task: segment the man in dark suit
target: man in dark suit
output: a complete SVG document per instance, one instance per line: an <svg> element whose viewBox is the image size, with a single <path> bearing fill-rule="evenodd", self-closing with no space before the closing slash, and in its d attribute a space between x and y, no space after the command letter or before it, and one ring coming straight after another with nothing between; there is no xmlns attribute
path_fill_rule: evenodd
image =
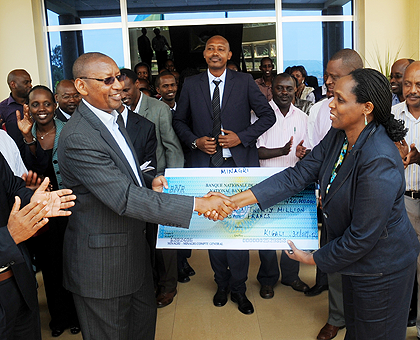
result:
<svg viewBox="0 0 420 340"><path fill-rule="evenodd" d="M232 54L227 40L220 36L214 36L208 40L203 54L208 66L208 71L186 79L179 100L173 123L176 132L181 141L192 149L191 160L192 167L230 167L259 166L258 152L256 146L256 139L273 125L276 119L273 111L267 101L250 75L245 74L227 69L226 65ZM238 304L240 311L245 314L251 314L254 310L252 305L245 295L249 260L249 252L245 250L209 250L209 255L218 288L213 300L214 306L224 306L227 301L227 294L232 290L231 299ZM259 119L254 124L250 124L252 108Z"/></svg>
<svg viewBox="0 0 420 340"><path fill-rule="evenodd" d="M79 57L72 66L76 88L83 98L79 106L62 131L59 142L58 155L63 184L73 189L77 196L77 204L67 228L64 243L64 286L73 293L84 339L154 339L156 311L149 251L145 234L146 222L182 227L188 227L193 209L201 213L216 210L222 217L231 212L230 202L226 200L210 201L206 198L197 198L159 193L146 188L132 144L116 110L120 107L123 76L115 62L107 56L100 53L86 53ZM165 182L161 176L153 181L154 190L161 190Z"/></svg>
<svg viewBox="0 0 420 340"><path fill-rule="evenodd" d="M62 190L50 193L44 191L48 186L49 180L45 179L35 194L32 190L26 188L23 180L15 176L6 162L2 154L0 153L0 281L0 304L1 308L0 319L0 339L17 339L40 340L41 338L35 275L33 271L29 254L23 242L34 234L48 222L48 217L59 216L68 216L70 212L59 210L67 208L73 205L74 196L60 197L71 194L71 190Z"/></svg>
<svg viewBox="0 0 420 340"><path fill-rule="evenodd" d="M75 111L81 100L81 96L77 91L72 80L65 79L59 82L56 87L55 94L55 99L58 104L58 106L55 112L56 117L63 122L67 122L70 118L74 111Z"/></svg>

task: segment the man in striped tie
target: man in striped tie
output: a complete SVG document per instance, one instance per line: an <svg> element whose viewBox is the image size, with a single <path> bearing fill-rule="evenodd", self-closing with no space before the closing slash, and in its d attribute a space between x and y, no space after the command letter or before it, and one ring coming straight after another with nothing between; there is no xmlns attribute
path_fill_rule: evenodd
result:
<svg viewBox="0 0 420 340"><path fill-rule="evenodd" d="M177 106L173 121L174 128L179 138L191 151L191 161L192 167L242 167L259 166L258 153L255 145L256 139L273 125L275 121L274 112L250 75L230 70L226 68L227 61L231 58L232 54L229 43L224 37L218 35L211 37L207 42L203 55L209 69L201 74L186 78ZM231 291L231 300L238 304L238 309L245 314L251 314L254 310L252 304L245 295L249 260L249 254L247 250L209 250L210 261L215 274L214 277L218 287L213 299L214 306L220 307L226 305L229 291ZM251 108L259 119L255 123L251 124Z"/></svg>

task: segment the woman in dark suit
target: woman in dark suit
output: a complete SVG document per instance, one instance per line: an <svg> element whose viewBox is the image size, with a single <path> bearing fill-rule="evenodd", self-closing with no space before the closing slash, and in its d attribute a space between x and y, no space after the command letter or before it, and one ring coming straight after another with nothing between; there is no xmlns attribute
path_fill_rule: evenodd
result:
<svg viewBox="0 0 420 340"><path fill-rule="evenodd" d="M315 180L320 182L324 217L329 241L325 246L313 253L298 250L291 241L287 241L293 250L288 252L291 258L305 263L318 265L322 270L329 273L338 272L342 274L346 325L347 329L346 339L385 339L400 340L405 339L408 314L416 266L416 261L420 246L413 228L408 219L404 204L405 182L403 164L394 142L401 141L406 133L403 123L395 120L391 112L392 97L388 80L380 73L371 69L358 69L337 82L334 92L334 100L330 103L332 127L326 136L313 151L293 168L288 168L246 191L232 197L239 207L258 202L262 210L299 192Z"/></svg>

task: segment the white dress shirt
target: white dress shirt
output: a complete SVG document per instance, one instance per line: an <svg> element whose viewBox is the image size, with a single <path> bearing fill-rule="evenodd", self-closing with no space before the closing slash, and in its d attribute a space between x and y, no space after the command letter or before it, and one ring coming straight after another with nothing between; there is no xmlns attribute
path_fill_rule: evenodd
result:
<svg viewBox="0 0 420 340"><path fill-rule="evenodd" d="M317 116L315 120L313 135L313 142L312 146L318 145L320 141L321 141L331 128L330 111L329 104L333 101L333 97L329 98L329 99L322 101L322 104L320 108Z"/></svg>
<svg viewBox="0 0 420 340"><path fill-rule="evenodd" d="M137 179L140 186L142 186L134 156L125 138L122 134L116 121L118 117L118 112L115 110L110 113L100 110L94 107L86 101L82 99L88 108L98 117L108 130L111 134L117 143L121 150L131 167Z"/></svg>
<svg viewBox="0 0 420 340"><path fill-rule="evenodd" d="M222 109L223 96L226 77L226 68L223 73L220 77L216 77L210 73L209 68L207 71L208 75L210 92L210 97L212 101L213 97L213 94L216 87L216 86L213 81L215 80L219 80L221 81L218 86L219 87L220 105L220 109ZM231 149L225 148L222 149L223 155L223 157L226 158L232 157L230 150ZM224 132L220 134L224 135ZM223 124L221 128L223 129Z"/></svg>
<svg viewBox="0 0 420 340"><path fill-rule="evenodd" d="M20 177L28 172L25 166L21 157L20 152L14 140L8 135L6 131L0 129L0 151L4 157L9 166L13 172L15 176Z"/></svg>
<svg viewBox="0 0 420 340"><path fill-rule="evenodd" d="M409 111L405 101L400 103L393 106L391 110L395 117L395 119L400 119L405 122L405 126L408 130L405 140L409 147L414 143L418 150L420 146L420 118L416 119ZM420 173L418 164L409 164L405 170L406 188L407 191L420 191Z"/></svg>

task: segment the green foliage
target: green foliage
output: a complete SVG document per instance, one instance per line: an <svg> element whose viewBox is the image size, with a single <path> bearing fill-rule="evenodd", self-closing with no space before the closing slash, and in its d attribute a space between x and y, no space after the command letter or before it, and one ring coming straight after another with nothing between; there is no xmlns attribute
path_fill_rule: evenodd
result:
<svg viewBox="0 0 420 340"><path fill-rule="evenodd" d="M374 66L370 65L368 65L377 69L384 75L389 79L390 77L392 64L393 65L398 58L398 56L402 48L401 44L395 53L391 53L390 49L388 46L386 50L384 58L382 60L382 54L377 45L375 47L375 54L372 58L375 62Z"/></svg>
<svg viewBox="0 0 420 340"><path fill-rule="evenodd" d="M61 49L61 45L57 45L52 49L51 54L51 67L53 82L53 86L54 90L55 88L58 83L59 82L64 79L63 69L63 65Z"/></svg>

